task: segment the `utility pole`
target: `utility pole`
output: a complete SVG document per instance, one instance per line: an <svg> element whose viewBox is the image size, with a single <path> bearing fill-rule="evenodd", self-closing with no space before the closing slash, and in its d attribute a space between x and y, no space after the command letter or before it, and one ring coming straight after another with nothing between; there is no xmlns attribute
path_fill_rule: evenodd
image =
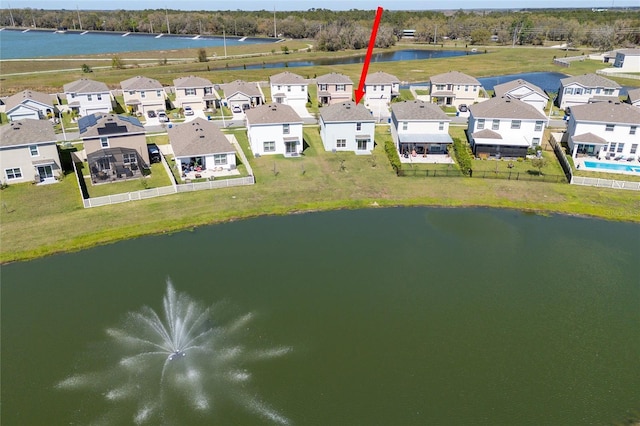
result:
<svg viewBox="0 0 640 426"><path fill-rule="evenodd" d="M276 13L275 4L274 7L274 14L273 18L274 22L274 38L277 38L276 20Z"/></svg>
<svg viewBox="0 0 640 426"><path fill-rule="evenodd" d="M9 4L8 6L10 15L11 25L13 27L15 27L15 22L12 14L12 10Z"/></svg>
<svg viewBox="0 0 640 426"><path fill-rule="evenodd" d="M82 24L81 20L78 5L77 7L77 13L79 24L80 31L84 30L82 28Z"/></svg>
<svg viewBox="0 0 640 426"><path fill-rule="evenodd" d="M437 42L437 29L438 27L436 23L435 27L434 36L434 46Z"/></svg>
<svg viewBox="0 0 640 426"><path fill-rule="evenodd" d="M166 21L167 27L167 32L170 36L171 33L170 30L170 26L169 22L168 13L167 9L165 8Z"/></svg>
<svg viewBox="0 0 640 426"><path fill-rule="evenodd" d="M225 58L227 58L227 53L226 40L226 36L225 29L223 26L223 36L224 54Z"/></svg>

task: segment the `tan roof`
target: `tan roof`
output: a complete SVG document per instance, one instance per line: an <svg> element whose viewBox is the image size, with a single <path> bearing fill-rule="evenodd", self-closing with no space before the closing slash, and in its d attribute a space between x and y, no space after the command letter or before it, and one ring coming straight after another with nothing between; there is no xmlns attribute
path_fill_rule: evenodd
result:
<svg viewBox="0 0 640 426"><path fill-rule="evenodd" d="M357 122L367 121L376 122L370 111L362 104L356 104L352 101L337 103L320 109L320 112L323 122Z"/></svg>
<svg viewBox="0 0 640 426"><path fill-rule="evenodd" d="M466 74L462 73L458 71L452 71L445 73L436 75L431 77L429 81L433 84L455 84L476 85L480 86L480 82L475 78Z"/></svg>
<svg viewBox="0 0 640 426"><path fill-rule="evenodd" d="M452 121L441 108L435 104L425 102L418 100L394 103L391 106L393 115L399 120L405 121L408 120L431 121Z"/></svg>
<svg viewBox="0 0 640 426"><path fill-rule="evenodd" d="M138 119L134 117L114 114L110 113L96 113L79 118L78 122L79 131L81 138L88 138L112 135L120 135L124 134L145 132L145 129Z"/></svg>
<svg viewBox="0 0 640 426"><path fill-rule="evenodd" d="M186 77L182 77L178 78L173 81L175 88L195 88L208 87L213 86L212 82L207 79L195 76L188 76Z"/></svg>
<svg viewBox="0 0 640 426"><path fill-rule="evenodd" d="M353 81L347 76L343 74L333 72L331 73L318 76L316 80L318 84L352 84L353 86Z"/></svg>
<svg viewBox="0 0 640 426"><path fill-rule="evenodd" d="M0 147L6 147L28 145L50 142L55 143L57 139L52 124L48 120L22 119L0 127Z"/></svg>
<svg viewBox="0 0 640 426"><path fill-rule="evenodd" d="M640 88L638 88L634 89L628 90L628 97L630 102L635 102L639 100L640 100Z"/></svg>
<svg viewBox="0 0 640 426"><path fill-rule="evenodd" d="M507 93L520 88L525 87L531 91L539 94L544 97L548 99L548 95L539 87L522 79L519 79L511 81L505 83L494 86L494 92L496 97L504 97Z"/></svg>
<svg viewBox="0 0 640 426"><path fill-rule="evenodd" d="M109 88L105 83L83 78L67 84L63 85L63 91L66 93L101 93L110 92Z"/></svg>
<svg viewBox="0 0 640 426"><path fill-rule="evenodd" d="M10 112L14 108L19 105L28 100L32 100L34 101L53 108L53 103L50 95L45 93L28 90L23 91L15 94L5 100L5 111Z"/></svg>
<svg viewBox="0 0 640 426"><path fill-rule="evenodd" d="M498 133L489 129L484 129L473 133L472 136L477 139L502 139L502 136Z"/></svg>
<svg viewBox="0 0 640 426"><path fill-rule="evenodd" d="M502 98L495 97L486 101L468 106L473 117L478 118L495 119L493 118L514 119L543 120L547 118L535 107L518 99Z"/></svg>
<svg viewBox="0 0 640 426"><path fill-rule="evenodd" d="M255 82L250 83L240 80L235 80L235 81L222 85L225 97L229 97L234 94L239 92L252 97L261 97L262 95Z"/></svg>
<svg viewBox="0 0 640 426"><path fill-rule="evenodd" d="M138 76L125 80L120 83L122 90L128 91L145 90L149 90L162 89L162 85L159 81L154 79L141 76Z"/></svg>
<svg viewBox="0 0 640 426"><path fill-rule="evenodd" d="M636 125L640 125L640 108L625 103L615 102L597 102L583 105L576 105L571 107L571 114L576 121L583 121L607 123L615 123Z"/></svg>
<svg viewBox="0 0 640 426"><path fill-rule="evenodd" d="M399 83L400 81L396 76L380 71L367 75L365 82L366 85L381 84L388 84Z"/></svg>
<svg viewBox="0 0 640 426"><path fill-rule="evenodd" d="M168 133L173 150L176 157L194 156L227 153L230 153L235 151L232 145L226 137L215 124L202 118L198 117L192 121L178 125L168 129Z"/></svg>
<svg viewBox="0 0 640 426"><path fill-rule="evenodd" d="M249 125L262 124L302 123L302 120L292 107L284 104L273 103L271 104L266 104L246 111L246 117Z"/></svg>
<svg viewBox="0 0 640 426"><path fill-rule="evenodd" d="M270 84L300 84L305 85L309 82L301 76L287 71L280 73L276 74L270 77Z"/></svg>
<svg viewBox="0 0 640 426"><path fill-rule="evenodd" d="M596 143L601 143L599 144L607 143L607 141L603 138L596 135L592 133L589 132L587 133L573 136L572 139L575 142Z"/></svg>
<svg viewBox="0 0 640 426"><path fill-rule="evenodd" d="M618 83L609 79L605 78L593 73L588 74L584 74L579 76L573 76L565 78L560 80L562 86L567 86L573 83L579 84L585 87L619 88L621 87Z"/></svg>

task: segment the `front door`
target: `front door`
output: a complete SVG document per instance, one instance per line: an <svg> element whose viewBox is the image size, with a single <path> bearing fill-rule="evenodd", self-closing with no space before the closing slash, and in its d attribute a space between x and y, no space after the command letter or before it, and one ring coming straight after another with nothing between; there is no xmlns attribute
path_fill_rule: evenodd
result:
<svg viewBox="0 0 640 426"><path fill-rule="evenodd" d="M53 174L52 167L51 165L45 165L43 166L37 166L38 173L41 181L48 178L53 178Z"/></svg>

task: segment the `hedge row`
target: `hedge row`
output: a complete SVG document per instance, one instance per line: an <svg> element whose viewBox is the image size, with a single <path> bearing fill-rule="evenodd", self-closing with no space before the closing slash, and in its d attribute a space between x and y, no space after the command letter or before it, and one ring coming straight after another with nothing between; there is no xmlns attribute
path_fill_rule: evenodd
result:
<svg viewBox="0 0 640 426"><path fill-rule="evenodd" d="M453 146L455 154L456 160L460 168L461 172L465 175L470 176L472 168L472 154L469 145L463 141L458 138L453 138Z"/></svg>
<svg viewBox="0 0 640 426"><path fill-rule="evenodd" d="M402 164L397 150L393 141L391 140L386 140L385 143L384 148L390 163L397 175L402 168Z"/></svg>

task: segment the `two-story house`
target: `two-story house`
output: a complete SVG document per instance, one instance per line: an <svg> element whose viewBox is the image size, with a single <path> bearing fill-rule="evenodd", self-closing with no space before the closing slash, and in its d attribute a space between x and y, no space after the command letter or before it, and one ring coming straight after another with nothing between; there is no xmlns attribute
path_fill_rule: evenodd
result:
<svg viewBox="0 0 640 426"><path fill-rule="evenodd" d="M381 111L386 111L392 100L400 94L399 86L401 81L396 77L390 74L380 71L367 75L364 87L365 92L364 97L364 105L378 117Z"/></svg>
<svg viewBox="0 0 640 426"><path fill-rule="evenodd" d="M640 69L640 49L622 49L617 51L616 50L616 55L613 67L614 67L616 72L638 72Z"/></svg>
<svg viewBox="0 0 640 426"><path fill-rule="evenodd" d="M469 106L470 113L467 134L474 155L480 156L525 157L528 149L540 144L543 137L546 122L546 118L537 108L518 99L502 98L492 98L486 101Z"/></svg>
<svg viewBox="0 0 640 426"><path fill-rule="evenodd" d="M303 121L291 106L283 104L272 103L259 106L246 111L247 133L251 149L256 157L263 155L280 154L287 156L297 156L303 151Z"/></svg>
<svg viewBox="0 0 640 426"><path fill-rule="evenodd" d="M567 126L568 143L572 157L585 156L591 156L610 159L636 159L640 154L638 147L640 143L640 108L619 102L599 102L589 104L573 106Z"/></svg>
<svg viewBox="0 0 640 426"><path fill-rule="evenodd" d="M620 94L621 86L616 82L593 73L569 77L560 80L560 84L556 101L558 108L565 109L578 105L601 101L617 101Z"/></svg>
<svg viewBox="0 0 640 426"><path fill-rule="evenodd" d="M263 105L265 102L263 93L255 82L246 82L241 80L237 80L221 86L223 90L227 105L230 109L243 111L255 106Z"/></svg>
<svg viewBox="0 0 640 426"><path fill-rule="evenodd" d="M44 119L57 113L57 110L54 108L51 96L47 94L30 90L25 90L11 96L5 100L5 112L9 120L13 121L26 118L37 119Z"/></svg>
<svg viewBox="0 0 640 426"><path fill-rule="evenodd" d="M343 74L333 72L322 76L318 76L316 80L317 90L318 105L322 106L351 101L353 94L353 82L349 77Z"/></svg>
<svg viewBox="0 0 640 426"><path fill-rule="evenodd" d="M544 113L544 109L547 105L550 97L539 87L523 79L517 79L502 84L494 85L494 97L505 97L514 99L518 99L535 107L543 113Z"/></svg>
<svg viewBox="0 0 640 426"><path fill-rule="evenodd" d="M417 100L394 103L391 107L391 133L397 149L400 155L437 154L447 154L447 148L454 142L448 132L451 119L435 104Z"/></svg>
<svg viewBox="0 0 640 426"><path fill-rule="evenodd" d="M112 101L112 95L108 87L105 83L83 78L67 84L63 85L63 91L66 97L68 107L77 112L81 117L95 113L108 113L113 110Z"/></svg>
<svg viewBox="0 0 640 426"><path fill-rule="evenodd" d="M210 80L200 77L190 76L174 79L175 101L175 107L180 108L190 107L195 111L202 111L210 109L215 109L215 102L217 98L213 85Z"/></svg>
<svg viewBox="0 0 640 426"><path fill-rule="evenodd" d="M80 137L83 141L86 157L93 184L103 183L142 176L142 169L149 169L149 155L146 142L145 129L138 119L134 117L112 114L97 113L83 117L78 121Z"/></svg>
<svg viewBox="0 0 640 426"><path fill-rule="evenodd" d="M458 71L453 71L436 75L430 78L430 98L431 102L441 106L451 106L470 105L478 102L482 92L482 87L479 81L473 77Z"/></svg>
<svg viewBox="0 0 640 426"><path fill-rule="evenodd" d="M129 107L132 113L139 113L144 115L149 111L165 110L166 94L161 83L157 80L141 76L135 76L120 83L123 95L125 105Z"/></svg>
<svg viewBox="0 0 640 426"><path fill-rule="evenodd" d="M20 119L0 127L0 168L2 172L1 181L8 184L29 182L42 183L49 183L56 182L56 178L62 174L61 164L56 143L57 139L52 125L49 121L32 119Z"/></svg>
<svg viewBox="0 0 640 426"><path fill-rule="evenodd" d="M320 134L324 147L326 151L350 151L361 154L370 153L374 147L375 125L375 120L368 109L360 104L356 104L351 101L335 104L322 108L319 121L320 127Z"/></svg>
<svg viewBox="0 0 640 426"><path fill-rule="evenodd" d="M289 105L295 108L300 107L304 108L309 99L308 98L308 81L301 76L287 71L273 75L270 78L271 97L273 102Z"/></svg>

